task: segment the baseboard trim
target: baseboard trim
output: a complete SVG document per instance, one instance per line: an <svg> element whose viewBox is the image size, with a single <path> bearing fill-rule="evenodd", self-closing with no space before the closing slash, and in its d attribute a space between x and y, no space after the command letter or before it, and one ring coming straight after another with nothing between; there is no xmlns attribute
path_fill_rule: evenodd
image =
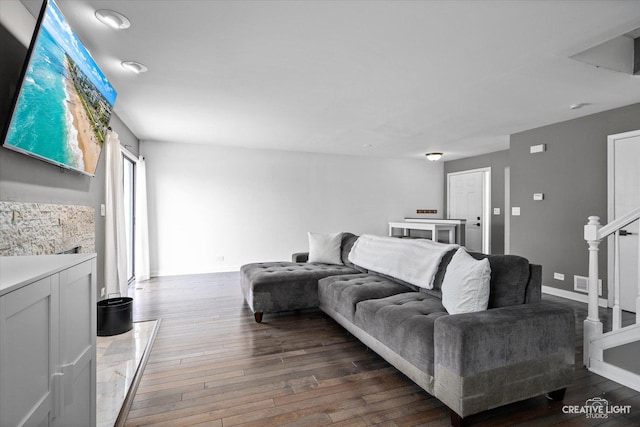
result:
<svg viewBox="0 0 640 427"><path fill-rule="evenodd" d="M599 360L590 359L589 371L590 371L637 391L640 392L640 375L628 371L603 361Z"/></svg>
<svg viewBox="0 0 640 427"><path fill-rule="evenodd" d="M543 285L542 288L542 293L562 297L571 300L586 303L588 304L589 299L587 294L578 293L574 292ZM607 299L599 298L598 301L600 307L608 308L608 303Z"/></svg>
<svg viewBox="0 0 640 427"><path fill-rule="evenodd" d="M150 275L152 277L150 278L173 276L193 275L202 274L216 273L235 272L239 272L241 265L231 265L225 266L211 268L204 270L191 271L175 270L166 270L152 271Z"/></svg>

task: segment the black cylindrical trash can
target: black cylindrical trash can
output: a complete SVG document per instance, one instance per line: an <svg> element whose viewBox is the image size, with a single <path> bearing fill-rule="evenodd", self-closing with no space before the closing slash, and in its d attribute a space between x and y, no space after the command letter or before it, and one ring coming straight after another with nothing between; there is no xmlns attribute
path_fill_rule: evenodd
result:
<svg viewBox="0 0 640 427"><path fill-rule="evenodd" d="M110 336L120 334L131 330L133 326L132 317L132 304L133 298L127 297L119 297L115 298L108 298L97 303L97 336Z"/></svg>

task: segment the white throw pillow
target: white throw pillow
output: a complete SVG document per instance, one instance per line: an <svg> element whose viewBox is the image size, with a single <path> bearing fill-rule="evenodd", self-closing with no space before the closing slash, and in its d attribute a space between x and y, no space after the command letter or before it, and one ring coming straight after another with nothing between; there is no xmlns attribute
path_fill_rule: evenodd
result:
<svg viewBox="0 0 640 427"><path fill-rule="evenodd" d="M467 253L463 248L459 248L454 255L447 267L442 285L442 303L449 314L454 314L474 312L486 310L488 305L490 290L490 281L491 271L488 259L477 260Z"/></svg>
<svg viewBox="0 0 640 427"><path fill-rule="evenodd" d="M333 233L328 235L309 232L308 234L309 242L309 253L308 262L310 262L343 265L341 257L341 249L342 233Z"/></svg>

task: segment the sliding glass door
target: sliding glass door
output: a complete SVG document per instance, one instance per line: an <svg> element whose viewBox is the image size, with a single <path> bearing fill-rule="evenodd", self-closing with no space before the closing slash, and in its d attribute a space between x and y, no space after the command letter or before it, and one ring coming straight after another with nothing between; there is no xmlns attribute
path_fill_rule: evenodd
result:
<svg viewBox="0 0 640 427"><path fill-rule="evenodd" d="M135 161L125 154L123 154L123 183L124 209L127 255L127 272L128 284L135 280L134 261L134 245L135 209Z"/></svg>

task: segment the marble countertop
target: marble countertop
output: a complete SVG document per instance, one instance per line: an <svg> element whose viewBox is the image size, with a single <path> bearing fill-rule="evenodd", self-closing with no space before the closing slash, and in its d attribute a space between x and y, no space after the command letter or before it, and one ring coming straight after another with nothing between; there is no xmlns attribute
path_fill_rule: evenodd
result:
<svg viewBox="0 0 640 427"><path fill-rule="evenodd" d="M96 257L95 253L88 254L73 254L51 255L21 256L16 256L0 257L0 296L1 296L41 279Z"/></svg>

